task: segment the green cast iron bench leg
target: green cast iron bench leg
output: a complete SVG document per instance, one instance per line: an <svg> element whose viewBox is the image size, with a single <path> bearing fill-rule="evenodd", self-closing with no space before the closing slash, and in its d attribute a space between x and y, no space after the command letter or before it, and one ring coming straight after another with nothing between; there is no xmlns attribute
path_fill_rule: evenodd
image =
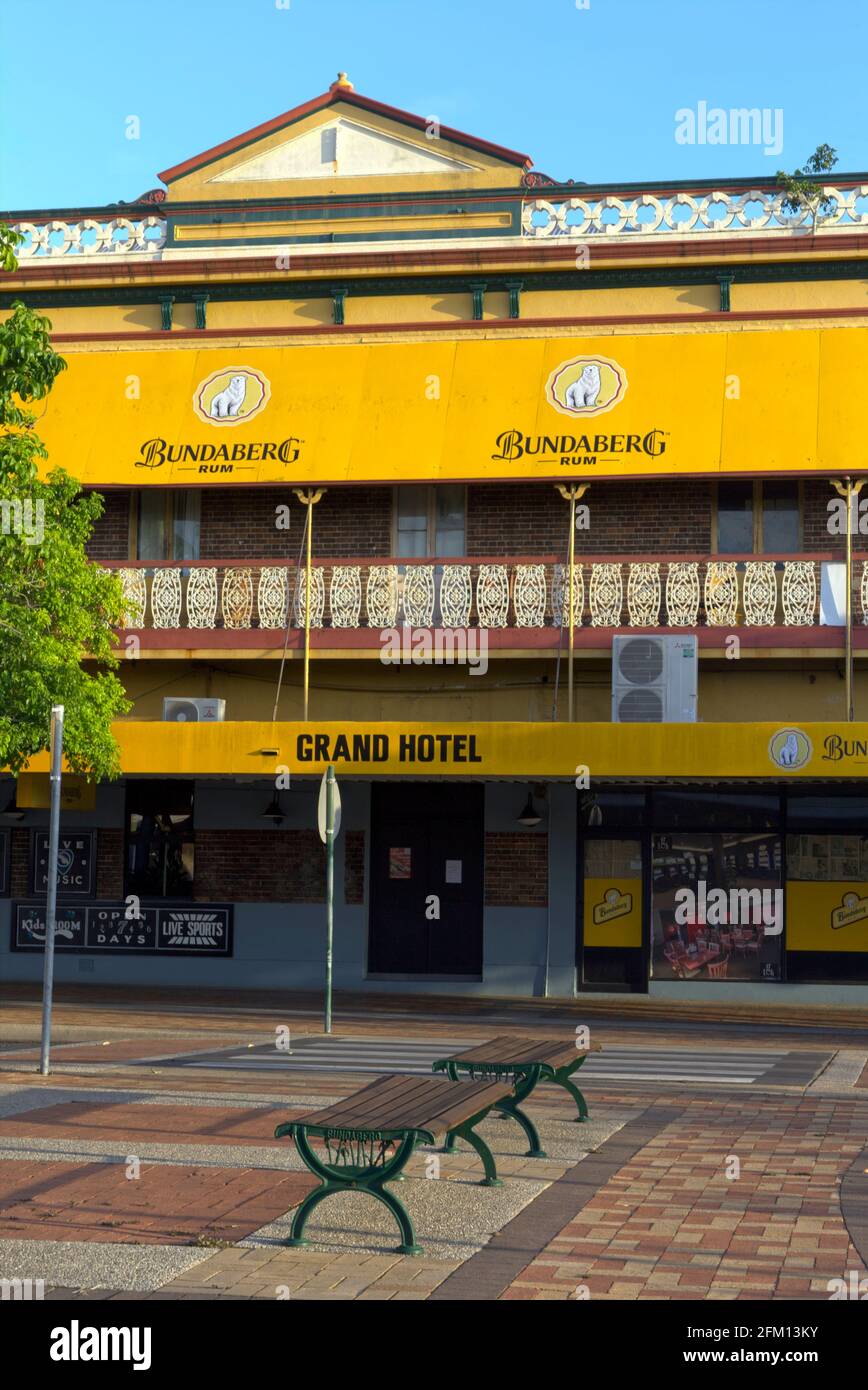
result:
<svg viewBox="0 0 868 1390"><path fill-rule="evenodd" d="M541 1068L535 1065L514 1076L514 1093L512 1097L499 1103L496 1108L503 1113L513 1117L523 1129L530 1146L526 1156L530 1158L546 1158L547 1154L542 1148L539 1134L530 1117L519 1108L521 1102L527 1099L539 1081Z"/></svg>
<svg viewBox="0 0 868 1390"><path fill-rule="evenodd" d="M576 1102L578 1110L577 1123L585 1122L588 1118L588 1107L584 1096L571 1079L571 1074L578 1070L584 1063L588 1054L580 1053L576 1060L552 1072L551 1081L567 1090Z"/></svg>
<svg viewBox="0 0 868 1390"><path fill-rule="evenodd" d="M529 1066L516 1073L491 1063L485 1074L501 1080L511 1076L514 1087L513 1097L497 1103L493 1108L502 1118L514 1118L523 1130L530 1146L525 1157L546 1158L547 1154L542 1148L538 1131L529 1117L519 1108L519 1104L530 1094L539 1080L541 1069L538 1065ZM445 1061L434 1063L434 1071L445 1070L451 1080L459 1080L459 1070L469 1071L473 1076L481 1064L462 1066L461 1062ZM450 1133L444 1146L444 1153L454 1148L454 1136Z"/></svg>
<svg viewBox="0 0 868 1390"><path fill-rule="evenodd" d="M474 1132L474 1128L488 1113L487 1109L447 1133L447 1137L441 1152L452 1152L455 1148L457 1137L463 1138L475 1149L483 1164L484 1176L479 1185L490 1187L502 1185L502 1181L497 1177L495 1161L490 1149L482 1137Z"/></svg>
<svg viewBox="0 0 868 1390"><path fill-rule="evenodd" d="M312 1148L305 1124L298 1122L290 1122L277 1127L274 1137L293 1136L300 1156L308 1169L321 1179L321 1185L302 1200L294 1215L288 1245L294 1247L305 1246L310 1243L304 1238L304 1231L311 1214L322 1201L337 1192L360 1191L372 1196L385 1205L395 1218L401 1235L401 1243L394 1252L409 1255L421 1255L422 1249L417 1243L411 1217L397 1197L385 1188L384 1184L398 1177L418 1142L426 1137L433 1142L433 1137L414 1130L394 1135L399 1141L396 1153L387 1161L380 1163L373 1157L373 1146L382 1141L371 1136L372 1159L368 1164L337 1164L323 1161ZM323 1134L315 1127L311 1127L311 1134Z"/></svg>

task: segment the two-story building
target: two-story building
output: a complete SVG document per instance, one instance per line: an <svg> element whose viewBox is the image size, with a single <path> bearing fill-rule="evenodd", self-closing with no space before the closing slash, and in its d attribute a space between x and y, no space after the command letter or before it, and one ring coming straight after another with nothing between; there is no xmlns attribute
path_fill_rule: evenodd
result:
<svg viewBox="0 0 868 1390"><path fill-rule="evenodd" d="M337 856L335 983L357 989L524 995L630 990L683 997L868 999L868 553L857 485L865 460L864 383L868 361L868 174L839 176L826 215L789 214L767 179L598 186L547 177L524 155L360 96L343 74L322 96L162 172L159 186L129 204L5 213L24 234L19 271L0 287L0 313L18 298L46 313L67 363L39 422L51 458L106 499L90 554L122 576L129 618L118 639L132 712L116 725L124 776L93 789L69 780L63 826L57 978L180 986L319 988L324 974L324 879L316 800L325 767L335 766L343 806ZM44 930L47 759L0 788L0 977L38 979Z"/></svg>

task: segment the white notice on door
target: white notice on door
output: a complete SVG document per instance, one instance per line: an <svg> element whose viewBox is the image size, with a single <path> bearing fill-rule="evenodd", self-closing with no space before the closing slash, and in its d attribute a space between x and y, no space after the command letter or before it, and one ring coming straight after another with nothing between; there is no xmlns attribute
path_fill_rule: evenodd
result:
<svg viewBox="0 0 868 1390"><path fill-rule="evenodd" d="M445 882L458 884L462 883L462 860L445 860Z"/></svg>

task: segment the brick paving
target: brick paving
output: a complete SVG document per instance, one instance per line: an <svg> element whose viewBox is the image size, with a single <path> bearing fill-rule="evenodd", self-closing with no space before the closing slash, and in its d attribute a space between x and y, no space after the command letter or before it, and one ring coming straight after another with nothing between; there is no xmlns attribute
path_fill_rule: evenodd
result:
<svg viewBox="0 0 868 1390"><path fill-rule="evenodd" d="M127 1152L133 1154L137 1143L196 1144L262 1147L268 1144L280 1149L287 1142L274 1139L274 1130L278 1124L299 1117L303 1112L281 1104L247 1109L225 1106L190 1106L182 1104L149 1104L118 1102L71 1101L57 1105L47 1105L20 1115L0 1118L0 1138L65 1139L112 1141L125 1146Z"/></svg>
<svg viewBox="0 0 868 1390"><path fill-rule="evenodd" d="M508 1299L647 1299L829 1298L829 1281L855 1269L861 1278L867 1271L845 1225L841 1204L841 1181L865 1148L866 1106L839 1101L780 1098L772 1106L740 1097L736 1100L697 1098L678 1108L670 1121L623 1165L521 1272L502 1296Z"/></svg>
<svg viewBox="0 0 868 1390"><path fill-rule="evenodd" d="M868 1068L853 1060L867 1040L851 1018L814 1010L821 1032L784 1032L748 1015L734 1030L710 1017L703 1027L648 1012L649 1033L637 1032L638 1009L591 1021L596 1039L682 1047L694 1040L734 1047L749 1045L805 1050L842 1048L853 1074L846 1087L828 1094L797 1085L749 1094L712 1086L651 1087L600 1080L586 1087L592 1114L619 1113L626 1124L585 1159L524 1160L503 1125L503 1172L508 1184L534 1179L540 1192L469 1258L408 1258L372 1249L290 1249L278 1244L238 1244L289 1215L314 1182L305 1171L255 1166L280 1149L273 1125L364 1084L358 1074L309 1072L267 1077L232 1071L191 1073L159 1064L173 1056L272 1039L277 1022L309 1035L317 1033L307 1000L261 1000L230 1014L224 997L212 1012L205 997L188 1011L164 990L138 1014L119 993L114 1006L89 1013L83 989L57 1007L58 1035L75 1044L54 1051L52 1078L33 1072L34 1046L0 1053L0 1091L28 1106L0 1120L0 1257L31 1242L74 1242L65 1251L124 1243L151 1248L159 1266L159 1248L201 1245L201 1259L179 1273L168 1268L143 1292L100 1286L98 1263L88 1267L87 1287L70 1286L79 1269L63 1264L65 1279L48 1296L122 1300L158 1299L449 1300L754 1300L829 1299L829 1280L868 1273ZM457 1035L483 1038L510 1031L563 1038L585 1007L521 1008L493 1022L504 1001L449 1001L448 1017L420 1018L439 1003L394 999L337 1025L348 1036L435 1038ZM541 1128L570 1119L569 1099L543 1090L528 1107ZM475 1181L476 1155L460 1150L445 1163L443 1177L464 1186ZM142 1159L140 1179L131 1182L117 1156L162 1144L173 1156ZM22 1030L38 1023L38 1011L19 994L11 1016ZM423 1175L424 1155L418 1154L406 1171L411 1180ZM473 1187L481 1204L492 1194Z"/></svg>
<svg viewBox="0 0 868 1390"><path fill-rule="evenodd" d="M141 1163L138 1178L128 1177L126 1163L75 1163L6 1159L0 1162L0 1240L135 1242L158 1244L189 1244L199 1239L237 1241L286 1212L317 1184L307 1173Z"/></svg>

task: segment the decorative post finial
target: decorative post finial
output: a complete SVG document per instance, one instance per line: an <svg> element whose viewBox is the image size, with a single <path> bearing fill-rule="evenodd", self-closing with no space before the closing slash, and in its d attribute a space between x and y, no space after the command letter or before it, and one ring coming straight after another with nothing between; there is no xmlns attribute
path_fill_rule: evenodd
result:
<svg viewBox="0 0 868 1390"><path fill-rule="evenodd" d="M354 90L353 83L348 78L346 72L339 72L336 80L331 84L330 89L332 91L339 89Z"/></svg>

